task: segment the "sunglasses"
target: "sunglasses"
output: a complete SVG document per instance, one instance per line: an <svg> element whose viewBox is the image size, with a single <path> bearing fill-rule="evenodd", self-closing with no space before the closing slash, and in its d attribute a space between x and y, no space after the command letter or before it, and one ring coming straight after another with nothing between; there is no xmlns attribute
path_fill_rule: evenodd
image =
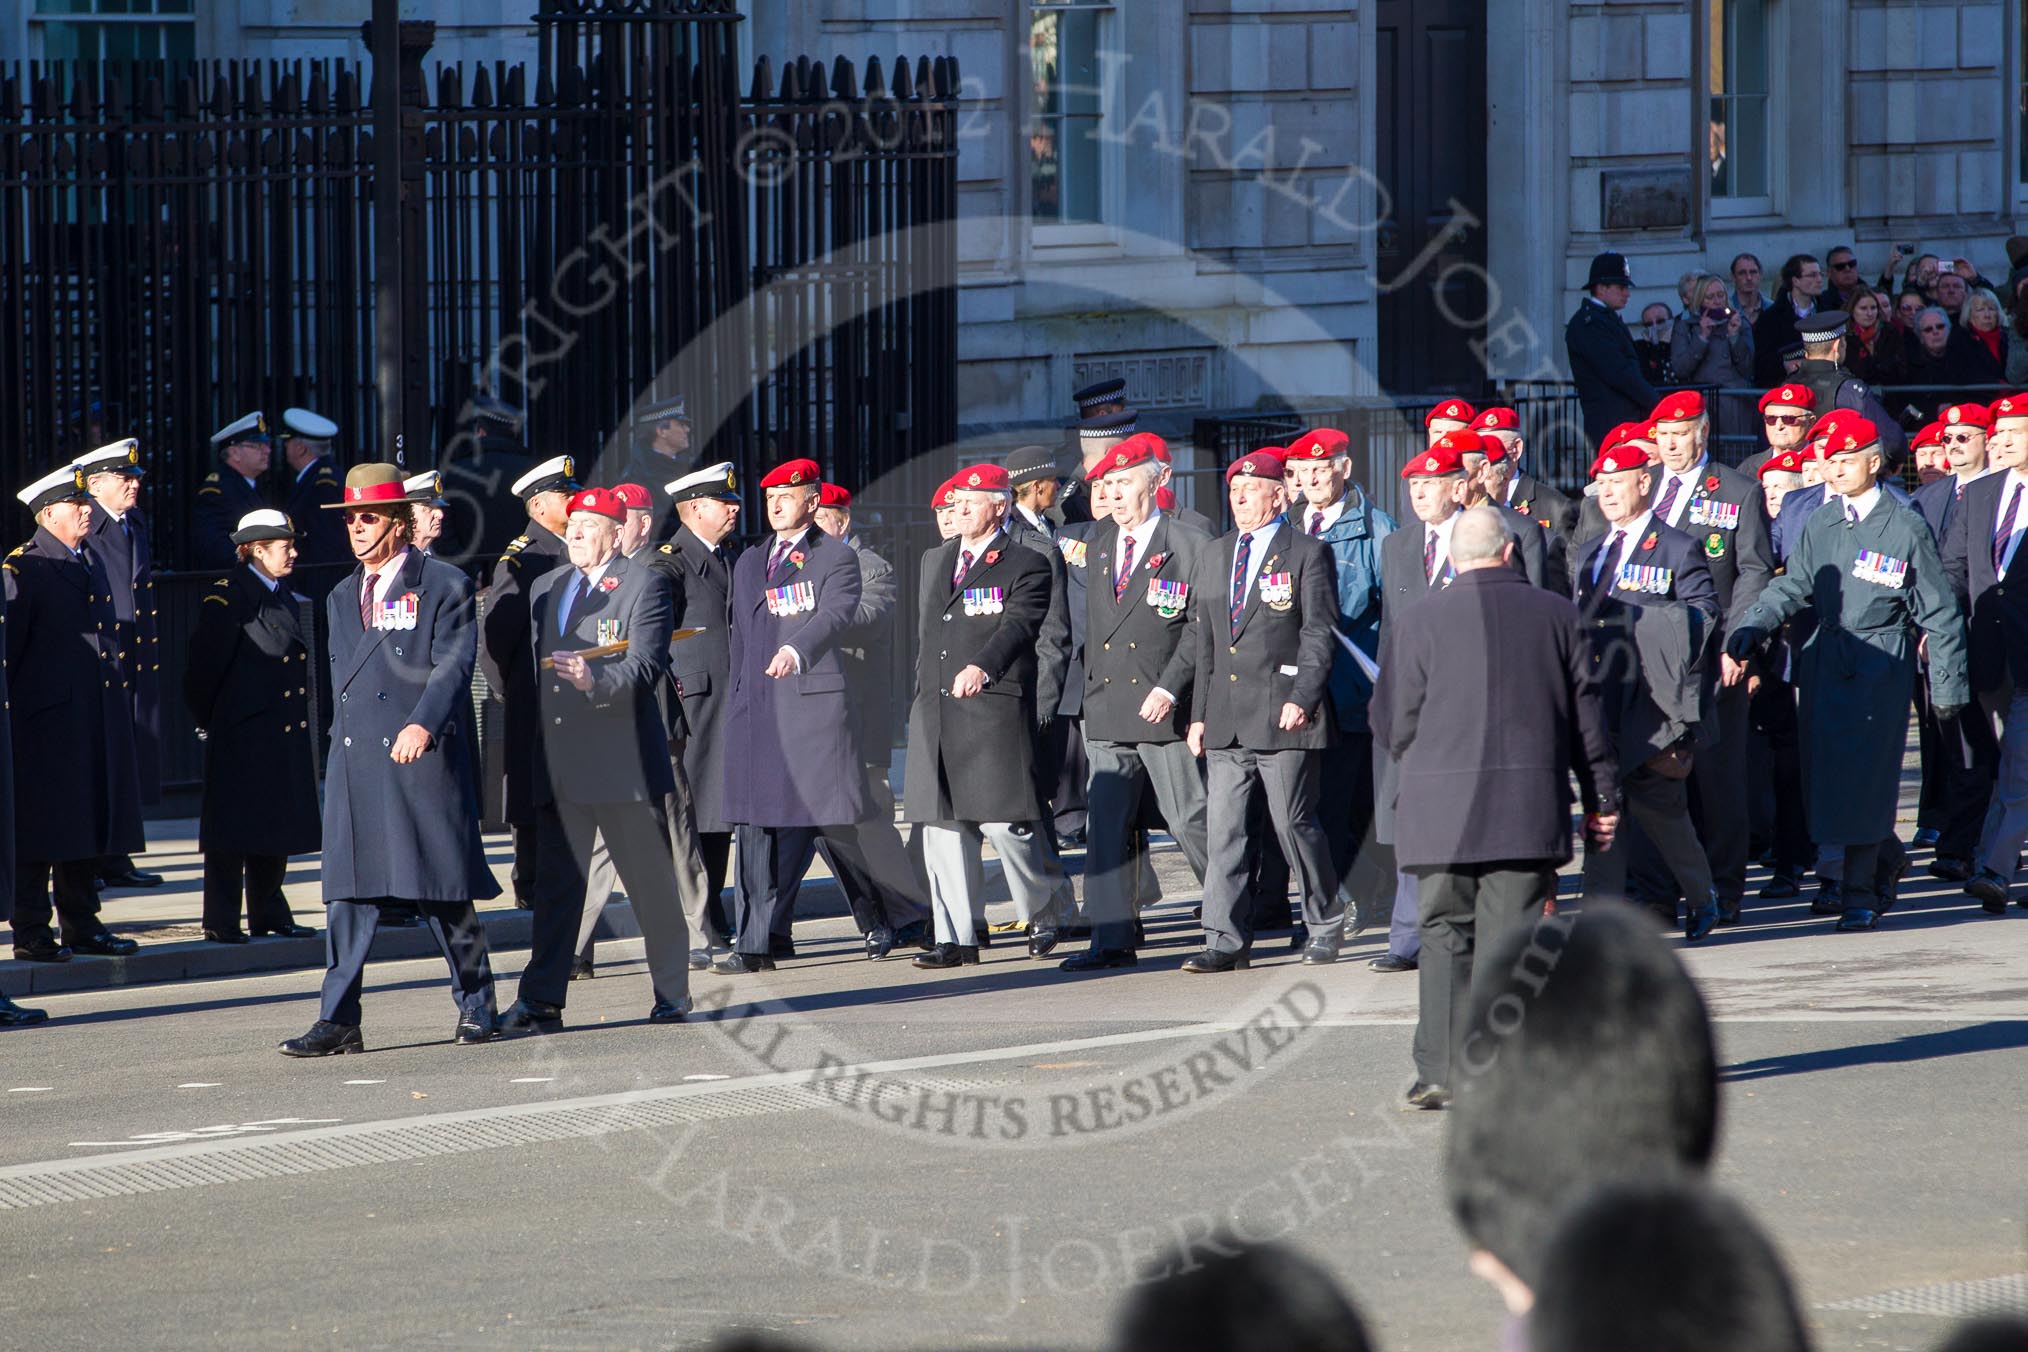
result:
<svg viewBox="0 0 2028 1352"><path fill-rule="evenodd" d="M1920 332L1927 333L1942 333L1947 332L1947 326L1938 324L1920 325Z"/></svg>
<svg viewBox="0 0 2028 1352"><path fill-rule="evenodd" d="M1952 434L1947 434L1941 437L1940 441L1945 444L1971 444L1981 434L1968 432Z"/></svg>
<svg viewBox="0 0 2028 1352"><path fill-rule="evenodd" d="M1763 424L1771 426L1794 427L1800 426L1811 420L1811 414L1782 414L1768 413L1763 415Z"/></svg>
<svg viewBox="0 0 2028 1352"><path fill-rule="evenodd" d="M1844 270L1856 268L1856 259L1849 259L1832 261L1829 266L1834 270Z"/></svg>
<svg viewBox="0 0 2028 1352"><path fill-rule="evenodd" d="M367 510L349 511L344 514L347 525L355 522L366 525L376 525L388 519L385 514Z"/></svg>

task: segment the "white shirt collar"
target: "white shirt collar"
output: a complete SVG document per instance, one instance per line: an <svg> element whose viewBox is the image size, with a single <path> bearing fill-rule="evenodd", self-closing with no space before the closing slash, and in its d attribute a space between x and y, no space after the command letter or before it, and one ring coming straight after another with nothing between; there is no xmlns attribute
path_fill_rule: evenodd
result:
<svg viewBox="0 0 2028 1352"><path fill-rule="evenodd" d="M1856 511L1860 520L1865 520L1883 495L1877 482L1863 493L1856 495L1843 495L1843 501Z"/></svg>
<svg viewBox="0 0 2028 1352"><path fill-rule="evenodd" d="M1654 517L1652 510L1643 510L1639 515L1631 519L1622 526L1607 525L1608 539L1615 533L1624 533L1625 539L1622 544L1622 551L1647 533L1648 528Z"/></svg>
<svg viewBox="0 0 2028 1352"><path fill-rule="evenodd" d="M1160 509L1155 509L1148 518L1131 530L1121 527L1119 533L1122 543L1131 542L1135 550L1135 557L1138 561L1142 555L1146 543L1151 537L1161 518Z"/></svg>
<svg viewBox="0 0 2028 1352"><path fill-rule="evenodd" d="M578 570L583 582L583 589L588 590L600 580L616 560L621 556L616 553L613 558L588 570Z"/></svg>
<svg viewBox="0 0 2028 1352"><path fill-rule="evenodd" d="M1320 509L1305 503L1298 525L1303 534L1311 534L1310 525L1313 516L1321 511L1322 521L1315 533L1319 534L1332 528L1343 515L1349 504L1350 488L1334 502Z"/></svg>
<svg viewBox="0 0 2028 1352"><path fill-rule="evenodd" d="M378 567L368 570L369 576L384 579L397 572L405 563L411 547L405 545L400 551L389 560Z"/></svg>

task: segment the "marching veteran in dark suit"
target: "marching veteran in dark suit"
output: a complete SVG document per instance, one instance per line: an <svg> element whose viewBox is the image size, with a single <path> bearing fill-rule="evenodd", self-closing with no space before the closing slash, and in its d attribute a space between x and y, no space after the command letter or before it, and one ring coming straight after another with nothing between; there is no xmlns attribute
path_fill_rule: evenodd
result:
<svg viewBox="0 0 2028 1352"><path fill-rule="evenodd" d="M1154 508L1161 468L1150 444L1135 437L1114 448L1093 470L1109 515L1092 533L1087 558L1084 720L1090 767L1090 809L1085 902L1094 924L1090 948L1062 963L1064 971L1085 971L1134 965L1133 858L1145 794L1150 793L1200 883L1208 871L1205 769L1185 742L1197 653L1192 589L1201 554L1211 546L1208 535Z"/></svg>
<svg viewBox="0 0 2028 1352"><path fill-rule="evenodd" d="M796 458L774 468L762 480L771 537L742 554L733 571L730 692L725 725L729 754L723 767L725 819L736 824L738 948L713 968L727 975L773 968L769 939L783 896L784 861L802 852L808 837L864 819L867 807L865 774L853 733L846 674L837 645L854 623L860 595L860 566L850 546L825 534L813 524L821 493L821 472L813 460Z"/></svg>
<svg viewBox="0 0 2028 1352"><path fill-rule="evenodd" d="M1203 905L1206 948L1182 966L1190 973L1222 972L1248 966L1253 926L1244 904L1249 865L1245 807L1257 784L1264 793L1273 827L1298 889L1308 940L1302 955L1306 965L1336 961L1344 909L1319 815L1320 754L1336 737L1328 696L1336 606L1331 554L1320 542L1294 529L1288 520L1284 462L1276 452L1258 451L1235 461L1227 470L1228 499L1237 528L1204 549L1194 581L1198 646L1187 740L1190 752L1207 756L1207 846L1209 861Z"/></svg>
<svg viewBox="0 0 2028 1352"><path fill-rule="evenodd" d="M1372 703L1372 730L1400 765L1396 853L1401 868L1418 877L1423 937L1412 1106L1440 1107L1454 1084L1452 1061L1465 1028L1477 948L1491 949L1540 912L1556 889L1556 870L1570 855L1570 776L1576 774L1590 838L1609 843L1617 821L1612 757L1576 609L1569 600L1530 586L1506 564L1514 548L1498 508L1486 503L1465 512L1451 533L1456 582L1395 620Z"/></svg>
<svg viewBox="0 0 2028 1352"><path fill-rule="evenodd" d="M245 415L215 433L210 440L219 466L207 474L197 491L191 517L190 563L194 568L224 571L236 565L236 551L229 538L240 519L248 512L269 505L259 482L269 468L273 450L264 414L257 411Z"/></svg>
<svg viewBox="0 0 2028 1352"><path fill-rule="evenodd" d="M100 923L94 881L98 860L143 848L127 676L120 659L109 583L101 563L86 548L93 508L82 470L67 464L17 493L38 522L34 537L5 558L6 640L14 793L15 893L13 936L15 958L48 962L67 961L74 952L120 957L137 951L136 941L114 936ZM62 943L51 929L51 884Z"/></svg>
<svg viewBox="0 0 2028 1352"><path fill-rule="evenodd" d="M232 536L243 563L204 592L182 684L185 707L205 739L205 770L198 842L204 860L202 926L206 940L238 945L260 936L308 937L315 931L297 924L281 889L289 855L317 853L322 840L310 699L309 647L296 598L285 583L296 567L298 534L286 513L260 508L243 518ZM242 903L248 922L241 929Z"/></svg>
<svg viewBox="0 0 2028 1352"><path fill-rule="evenodd" d="M1638 820L1687 901L1684 936L1693 942L1706 936L1719 919L1708 860L1688 816L1687 773L1701 743L1710 737L1717 600L1703 552L1687 535L1658 521L1652 509L1653 476L1646 425L1627 425L1602 450L1591 466L1606 532L1580 546L1573 564L1575 590L1609 737L1616 755L1623 807ZM1623 844L1594 844L1585 857L1585 897L1623 897L1629 855Z"/></svg>
<svg viewBox="0 0 2028 1352"><path fill-rule="evenodd" d="M1565 328L1568 361L1581 404L1587 442L1601 444L1615 425L1641 417L1657 402L1658 393L1642 374L1640 360L1620 313L1629 301L1633 284L1623 255L1607 251L1592 259L1583 299Z"/></svg>
<svg viewBox="0 0 2028 1352"><path fill-rule="evenodd" d="M1814 609L1817 625L1801 652L1798 681L1812 834L1819 846L1844 847L1840 930L1870 930L1894 903L1893 886L1906 864L1894 824L1916 668L1917 639L1926 638L1932 696L1938 718L1951 722L1970 700L1963 621L1928 528L1913 511L1887 497L1876 482L1887 459L1871 420L1848 414L1819 446L1831 497L1807 521L1785 573L1771 582L1728 639L1729 654L1744 662L1790 617L1807 607Z"/></svg>
<svg viewBox="0 0 2028 1352"><path fill-rule="evenodd" d="M537 582L564 559L563 531L570 496L578 490L574 462L570 456L556 456L534 467L516 479L511 490L521 500L528 519L526 530L509 543L494 566L485 596L480 661L493 695L504 702L505 816L512 830L514 855L511 877L516 906L528 909L532 895L536 852L535 820L538 814L534 764L540 732L535 652L530 641L529 599Z"/></svg>
<svg viewBox="0 0 2028 1352"><path fill-rule="evenodd" d="M111 590L121 662L129 680L127 691L134 724L139 799L144 806L159 801L161 717L157 612L150 531L137 506L141 479L144 475L137 440L129 438L88 452L77 462L95 502L87 548L105 568ZM121 854L100 862L100 877L111 887L155 887L163 882L161 874L137 869L131 858Z"/></svg>
<svg viewBox="0 0 2028 1352"><path fill-rule="evenodd" d="M671 629L667 578L618 552L628 508L610 488L592 488L569 499L566 536L569 566L552 570L537 583L530 599L531 644L546 667L538 675L540 738L535 747L538 849L533 938L517 1001L499 1019L501 1033L560 1030L595 838L602 836L641 928L655 998L650 1021L681 1021L690 1009L687 929L677 891L668 814L676 791L665 719L657 697L667 676Z"/></svg>
<svg viewBox="0 0 2028 1352"><path fill-rule="evenodd" d="M408 546L410 511L400 470L392 464L367 463L348 471L341 506L357 569L325 597L333 710L323 812L322 890L327 909L327 962L318 1021L303 1035L280 1044L284 1055L307 1057L361 1051L361 980L382 902L401 902L420 911L449 967L459 1016L452 1036L460 1044L488 1041L495 1031L495 1001L487 938L472 903L500 893L485 859L478 830L478 801L469 742L475 732L470 683L477 649L472 584L460 570Z"/></svg>
<svg viewBox="0 0 2028 1352"><path fill-rule="evenodd" d="M1506 406L1492 406L1480 411L1467 429L1479 434L1483 442L1498 441L1505 451L1505 457L1488 456L1489 465L1497 465L1498 488L1493 494L1496 503L1532 520L1549 531L1567 547L1577 525L1578 507L1568 496L1522 469L1526 446L1517 410Z"/></svg>
<svg viewBox="0 0 2028 1352"><path fill-rule="evenodd" d="M1515 548L1513 556L1527 580L1538 587L1567 597L1569 590L1566 555L1561 540L1534 518L1504 510L1499 519ZM1505 489L1504 465L1508 452L1499 438L1466 430L1453 434L1448 440L1458 448L1466 477L1465 508L1495 503L1495 491Z"/></svg>
<svg viewBox="0 0 2028 1352"><path fill-rule="evenodd" d="M981 841L989 838L1002 854L1017 907L1031 927L1030 954L1040 957L1056 944L1055 916L1049 913L1063 879L1035 861L1051 858L1013 839L1017 827L1043 831L1040 793L1036 777L1037 637L1051 604L1052 570L1043 552L1019 543L1003 527L1011 500L1006 470L986 463L961 469L950 482L956 489L956 536L924 554L920 570L917 680L909 727L903 811L922 836L936 947L914 961L923 968L948 968L978 961L973 902L983 888Z"/></svg>

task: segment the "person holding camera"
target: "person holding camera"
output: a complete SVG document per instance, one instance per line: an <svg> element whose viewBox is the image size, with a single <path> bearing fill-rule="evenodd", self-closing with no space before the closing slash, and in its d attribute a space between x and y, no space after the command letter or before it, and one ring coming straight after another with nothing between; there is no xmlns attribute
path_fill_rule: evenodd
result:
<svg viewBox="0 0 2028 1352"><path fill-rule="evenodd" d="M1751 385L1754 367L1754 334L1727 300L1725 282L1713 274L1699 274L1691 285L1685 311L1676 319L1670 344L1671 366L1680 384L1742 386Z"/></svg>

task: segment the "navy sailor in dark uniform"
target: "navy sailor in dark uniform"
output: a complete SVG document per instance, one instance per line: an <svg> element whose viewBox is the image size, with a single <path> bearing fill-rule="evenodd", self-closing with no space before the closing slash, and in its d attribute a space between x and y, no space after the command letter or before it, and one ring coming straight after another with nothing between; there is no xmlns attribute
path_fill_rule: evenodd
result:
<svg viewBox="0 0 2028 1352"><path fill-rule="evenodd" d="M205 590L189 649L182 690L187 711L205 739L204 788L198 836L203 862L202 933L213 942L238 945L260 936L309 937L315 931L296 923L281 889L289 855L316 854L322 842L310 699L309 647L298 599L285 584L298 561L298 534L286 513L259 508L242 519L232 536L243 564ZM248 922L240 928L242 903Z"/></svg>
<svg viewBox="0 0 2028 1352"><path fill-rule="evenodd" d="M473 759L466 745L475 732L470 684L477 648L472 584L459 569L408 547L409 507L400 470L390 464L367 463L348 471L341 506L357 570L326 597L333 710L323 812L322 888L327 910L327 962L318 1020L304 1035L281 1043L283 1054L302 1057L361 1051L361 981L382 902L397 901L419 909L449 966L458 1013L453 1039L460 1044L488 1041L495 1033L495 1000L487 937L472 902L500 894L481 845Z"/></svg>
<svg viewBox="0 0 2028 1352"><path fill-rule="evenodd" d="M224 571L236 566L236 549L229 537L245 513L269 505L260 481L271 463L272 447L265 416L258 411L244 415L212 435L211 443L219 463L200 484L192 510L189 561L194 568Z"/></svg>
<svg viewBox="0 0 2028 1352"><path fill-rule="evenodd" d="M320 569L310 580L310 598L319 601L338 576L335 566L351 560L341 520L324 510L339 503L342 490L332 448L339 431L337 423L305 408L291 407L283 411L283 462L289 474L289 486L284 497L286 513L299 531L299 556L302 567Z"/></svg>

